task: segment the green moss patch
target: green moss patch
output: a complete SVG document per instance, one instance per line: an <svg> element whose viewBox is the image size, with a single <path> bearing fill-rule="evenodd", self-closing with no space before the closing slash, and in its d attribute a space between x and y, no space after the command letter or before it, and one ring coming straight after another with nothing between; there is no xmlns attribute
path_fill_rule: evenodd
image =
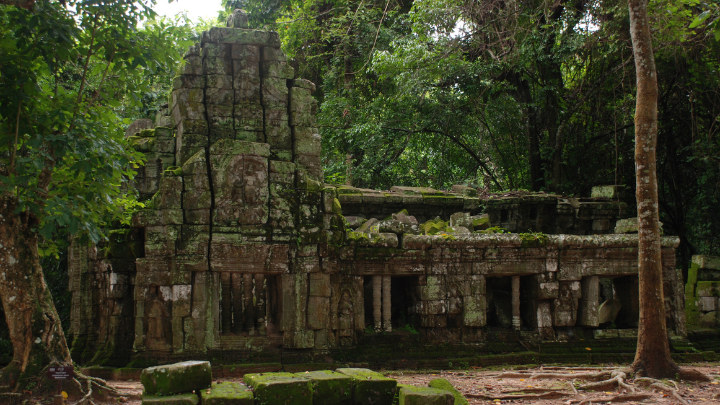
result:
<svg viewBox="0 0 720 405"><path fill-rule="evenodd" d="M246 374L243 381L254 390L256 403L258 405L311 405L313 402L313 395L310 380L291 373L279 372L281 373Z"/></svg>
<svg viewBox="0 0 720 405"><path fill-rule="evenodd" d="M182 395L162 396L157 396L143 395L142 400L142 405L198 405L200 402L198 396L194 394L180 394Z"/></svg>
<svg viewBox="0 0 720 405"><path fill-rule="evenodd" d="M240 383L227 381L229 382L213 383L209 390L201 390L200 395L203 405L254 405L254 399L253 392L245 385Z"/></svg>
<svg viewBox="0 0 720 405"><path fill-rule="evenodd" d="M454 397L454 405L469 405L469 403L465 397L456 389L453 386L449 381L443 378L438 378L430 381L428 385L432 388L443 390L450 392Z"/></svg>
<svg viewBox="0 0 720 405"><path fill-rule="evenodd" d="M210 363L206 361L188 361L174 364L152 367L143 370L141 377L145 395L159 395L163 396L191 392L195 390L205 389L210 387L212 379L212 373Z"/></svg>
<svg viewBox="0 0 720 405"><path fill-rule="evenodd" d="M353 393L354 379L348 375L328 370L323 370L319 371L312 371L299 374L300 376L310 379L313 392L313 405L343 405L352 403Z"/></svg>
<svg viewBox="0 0 720 405"><path fill-rule="evenodd" d="M361 405L378 405L391 404L394 396L397 384L396 380L386 377L381 374L368 369L356 368L341 368L336 371L354 378L354 404Z"/></svg>
<svg viewBox="0 0 720 405"><path fill-rule="evenodd" d="M454 402L454 397L450 392L440 389L407 385L402 385L399 390L399 405L452 405Z"/></svg>

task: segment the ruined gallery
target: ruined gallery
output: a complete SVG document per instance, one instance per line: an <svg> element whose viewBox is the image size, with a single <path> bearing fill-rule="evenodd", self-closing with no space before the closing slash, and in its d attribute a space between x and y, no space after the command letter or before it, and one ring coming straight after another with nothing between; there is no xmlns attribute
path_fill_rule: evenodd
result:
<svg viewBox="0 0 720 405"><path fill-rule="evenodd" d="M539 342L570 345L581 340L624 339L633 342L638 319L637 236L630 233L633 221L627 220L615 186L595 188L593 198L569 198L543 193L479 197L476 189L458 185L450 191L406 187L372 190L323 183L313 83L297 78L283 55L277 33L247 29L242 14L237 12L227 28L211 28L186 55L183 69L175 79L170 103L151 128L133 135L134 146L148 157L133 184L147 207L133 217L132 228L112 230L109 243L98 245L73 242L70 254L70 289L73 295L70 337L73 359L86 364L142 366L191 359L206 359L218 363L281 362L335 362L393 366L393 361L420 362L455 354L456 358L527 351L536 353ZM686 337L683 282L675 263L676 237L662 238L664 287L669 334L679 342Z"/></svg>

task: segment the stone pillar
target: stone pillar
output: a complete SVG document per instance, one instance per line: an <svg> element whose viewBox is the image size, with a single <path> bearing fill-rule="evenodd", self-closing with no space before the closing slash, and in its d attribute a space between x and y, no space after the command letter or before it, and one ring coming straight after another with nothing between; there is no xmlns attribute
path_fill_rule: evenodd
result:
<svg viewBox="0 0 720 405"><path fill-rule="evenodd" d="M382 276L382 313L384 332L392 332L391 317L391 276Z"/></svg>
<svg viewBox="0 0 720 405"><path fill-rule="evenodd" d="M260 332L260 333L264 335L266 330L265 320L266 318L266 296L264 284L265 276L262 274L255 274L254 278L255 280L256 311L256 326Z"/></svg>
<svg viewBox="0 0 720 405"><path fill-rule="evenodd" d="M243 325L243 313L242 309L243 307L243 303L242 299L243 295L242 274L238 273L233 273L232 276L233 304L233 326L232 331L236 334L241 334Z"/></svg>
<svg viewBox="0 0 720 405"><path fill-rule="evenodd" d="M512 325L514 330L520 330L521 323L520 314L520 276L512 276Z"/></svg>
<svg viewBox="0 0 720 405"><path fill-rule="evenodd" d="M381 320L382 313L381 309L382 305L382 276L373 276L372 283L373 281L373 312L374 328L376 332L382 332L382 318Z"/></svg>
<svg viewBox="0 0 720 405"><path fill-rule="evenodd" d="M599 311L600 289L599 276L590 276L588 277L584 277L581 281L581 289L582 303L580 317L581 319L580 326L599 327Z"/></svg>
<svg viewBox="0 0 720 405"><path fill-rule="evenodd" d="M222 311L221 316L221 330L223 334L231 333L232 317L231 283L231 274L226 272L220 273L221 285L221 307Z"/></svg>
<svg viewBox="0 0 720 405"><path fill-rule="evenodd" d="M249 273L243 274L244 290L243 299L244 297L244 330L248 332L251 336L255 334L254 321L255 323L253 296L253 275Z"/></svg>

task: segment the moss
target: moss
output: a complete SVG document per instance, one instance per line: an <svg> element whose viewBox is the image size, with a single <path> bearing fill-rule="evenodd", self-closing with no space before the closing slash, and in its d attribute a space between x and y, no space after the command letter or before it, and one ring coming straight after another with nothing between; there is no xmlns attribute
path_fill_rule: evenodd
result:
<svg viewBox="0 0 720 405"><path fill-rule="evenodd" d="M339 199L335 198L333 200L332 209L332 213L338 215L342 215L342 208Z"/></svg>
<svg viewBox="0 0 720 405"><path fill-rule="evenodd" d="M352 368L341 368L336 371L348 375L354 379L354 392L355 404L364 405L391 403L395 394L397 383L394 379L388 378L381 374L368 369Z"/></svg>
<svg viewBox="0 0 720 405"><path fill-rule="evenodd" d="M468 405L469 403L467 399L456 389L453 386L449 381L443 378L438 378L430 381L428 385L429 387L443 390L450 392L454 397L454 405Z"/></svg>
<svg viewBox="0 0 720 405"><path fill-rule="evenodd" d="M520 233L519 236L521 240L521 247L538 247L547 245L549 239L547 235L543 233L538 232L536 233Z"/></svg>
<svg viewBox="0 0 720 405"><path fill-rule="evenodd" d="M210 390L201 390L200 393L201 401L203 405L254 405L254 399L253 392L246 385L235 382L226 381L221 383L213 383Z"/></svg>
<svg viewBox="0 0 720 405"><path fill-rule="evenodd" d="M312 371L298 374L299 376L310 379L313 392L313 405L330 405L351 403L352 399L354 383L354 379L344 374L328 370L322 370L320 371Z"/></svg>
<svg viewBox="0 0 720 405"><path fill-rule="evenodd" d="M256 404L261 405L311 405L313 402L313 395L310 380L291 373L280 372L278 373L247 374L243 377L245 383L253 388L255 395Z"/></svg>
<svg viewBox="0 0 720 405"><path fill-rule="evenodd" d="M182 173L182 168L177 166L172 166L165 169L164 174L166 176L182 176L183 172Z"/></svg>
<svg viewBox="0 0 720 405"><path fill-rule="evenodd" d="M399 389L398 402L399 405L447 405L452 397L452 393L445 390L427 387L421 387L409 385L404 385Z"/></svg>
<svg viewBox="0 0 720 405"><path fill-rule="evenodd" d="M186 394L177 395L169 396L155 396L143 395L142 400L142 405L195 405L199 404L199 399L197 395L190 393Z"/></svg>

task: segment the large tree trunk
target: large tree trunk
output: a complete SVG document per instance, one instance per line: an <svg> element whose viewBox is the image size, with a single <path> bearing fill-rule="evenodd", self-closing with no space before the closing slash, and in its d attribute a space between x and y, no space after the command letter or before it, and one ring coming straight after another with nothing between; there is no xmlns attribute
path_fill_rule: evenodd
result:
<svg viewBox="0 0 720 405"><path fill-rule="evenodd" d="M38 226L29 215L13 213L18 203L12 194L0 195L0 293L14 352L12 362L0 371L0 385L5 385L16 391L25 388L29 378L37 377L47 365L71 365L72 361L57 312L49 290L45 282L38 254L38 236L31 228Z"/></svg>
<svg viewBox="0 0 720 405"><path fill-rule="evenodd" d="M636 71L637 93L635 119L635 129L636 145L635 151L639 245L639 300L640 308L637 351L632 368L643 375L654 378L673 377L679 370L671 358L666 325L661 256L656 160L657 128L657 103L658 89L652 42L647 15L647 0L629 0L630 27Z"/></svg>

